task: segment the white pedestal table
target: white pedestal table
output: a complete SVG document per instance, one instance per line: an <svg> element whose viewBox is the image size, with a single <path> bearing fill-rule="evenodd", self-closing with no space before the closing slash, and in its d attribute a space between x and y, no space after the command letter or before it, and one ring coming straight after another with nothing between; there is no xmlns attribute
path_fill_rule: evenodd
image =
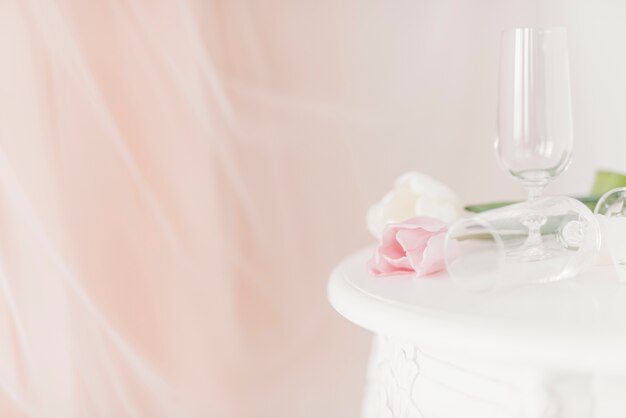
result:
<svg viewBox="0 0 626 418"><path fill-rule="evenodd" d="M554 283L530 285L487 294L470 293L458 288L445 273L419 278L409 275L373 278L366 272L366 261L374 249L367 248L346 259L333 271L328 284L328 295L331 305L345 318L375 334L363 406L363 417L486 418L520 417L525 418L607 418L626 417L626 283L620 282L611 267L592 267L577 278Z"/></svg>

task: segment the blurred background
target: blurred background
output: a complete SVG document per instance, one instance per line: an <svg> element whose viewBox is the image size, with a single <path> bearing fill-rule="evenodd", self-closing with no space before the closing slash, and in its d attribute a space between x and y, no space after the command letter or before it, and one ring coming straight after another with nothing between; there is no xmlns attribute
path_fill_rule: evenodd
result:
<svg viewBox="0 0 626 418"><path fill-rule="evenodd" d="M548 193L587 194L596 168L624 171L626 150L623 99L626 93L625 3L612 0L351 1L37 0L0 0L0 414L4 417L358 417L371 336L336 315L326 300L325 287L330 270L346 255L373 241L365 230L365 212L409 169L432 175L454 189L466 204L525 196L523 188L499 169L493 152L500 31L518 26L566 26L569 35L575 138L574 160L569 170L548 188Z"/></svg>

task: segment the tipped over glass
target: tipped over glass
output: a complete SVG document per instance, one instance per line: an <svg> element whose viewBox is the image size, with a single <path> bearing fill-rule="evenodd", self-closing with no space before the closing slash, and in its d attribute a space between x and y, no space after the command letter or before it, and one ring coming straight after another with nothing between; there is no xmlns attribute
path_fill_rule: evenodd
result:
<svg viewBox="0 0 626 418"><path fill-rule="evenodd" d="M462 219L451 225L446 236L444 252L447 269L452 279L460 286L468 290L483 291L530 283L550 282L575 276L586 266L592 263L600 248L600 229L597 221L592 212L582 203L569 197L545 197L482 213L472 217ZM530 234L537 234L541 241L543 257L531 261L519 257L520 252L526 248ZM546 220L535 232L528 229L523 220L527 213L541 213Z"/></svg>

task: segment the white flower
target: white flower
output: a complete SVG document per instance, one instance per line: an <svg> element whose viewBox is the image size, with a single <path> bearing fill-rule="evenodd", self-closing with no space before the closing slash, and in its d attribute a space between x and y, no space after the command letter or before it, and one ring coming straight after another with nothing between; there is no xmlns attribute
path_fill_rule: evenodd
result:
<svg viewBox="0 0 626 418"><path fill-rule="evenodd" d="M386 224L393 223L399 223L416 216L427 216L439 219L447 223L451 223L459 217L462 210L459 198L452 190L442 183L427 175L415 172L408 172L397 179L392 190L386 194L380 202L369 209L367 216L367 229L379 240Z"/></svg>

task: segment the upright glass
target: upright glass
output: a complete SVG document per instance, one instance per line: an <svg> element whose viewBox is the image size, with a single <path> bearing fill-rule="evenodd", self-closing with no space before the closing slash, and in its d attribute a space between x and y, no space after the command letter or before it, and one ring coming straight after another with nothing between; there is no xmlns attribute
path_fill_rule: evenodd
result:
<svg viewBox="0 0 626 418"><path fill-rule="evenodd" d="M573 141L568 52L566 30L562 28L519 28L505 31L502 36L499 82L497 133L495 144L498 161L504 170L522 183L528 191L529 201L538 198L547 183L555 178L568 168L571 160ZM528 230L527 241L516 256L521 260L531 261L543 259L548 256L541 239L540 230L547 218L539 212L530 212L522 215L521 222Z"/></svg>

